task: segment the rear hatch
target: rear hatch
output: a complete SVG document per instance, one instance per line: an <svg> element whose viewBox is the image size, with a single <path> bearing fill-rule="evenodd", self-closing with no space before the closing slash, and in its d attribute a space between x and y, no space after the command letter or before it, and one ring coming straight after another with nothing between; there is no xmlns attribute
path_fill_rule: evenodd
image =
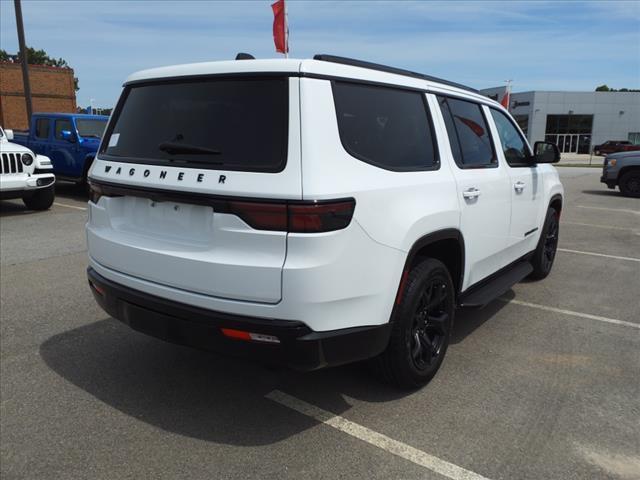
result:
<svg viewBox="0 0 640 480"><path fill-rule="evenodd" d="M89 255L100 266L144 280L191 292L233 300L269 303L277 303L281 298L281 274L286 255L286 229L273 224L271 216L288 201L301 199L298 79L284 74L256 74L248 76L207 76L140 81L126 86L106 133L98 157L91 170L92 194L88 234Z"/></svg>

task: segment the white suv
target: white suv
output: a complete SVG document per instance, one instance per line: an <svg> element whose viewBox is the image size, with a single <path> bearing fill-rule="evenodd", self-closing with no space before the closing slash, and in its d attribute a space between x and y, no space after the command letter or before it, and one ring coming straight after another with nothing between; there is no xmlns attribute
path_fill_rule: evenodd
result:
<svg viewBox="0 0 640 480"><path fill-rule="evenodd" d="M559 159L557 146L541 142L532 151L519 128L505 108L467 87L416 73L333 56L318 55L312 60L241 60L174 66L138 72L128 78L90 173L92 191L87 229L90 267L87 274L96 300L109 314L138 330L172 342L232 353L241 353L307 370L372 358L386 377L405 387L423 386L436 372L445 356L456 307L484 305L527 275L541 279L549 273L555 256L563 189L552 163Z"/></svg>
<svg viewBox="0 0 640 480"><path fill-rule="evenodd" d="M34 210L48 210L54 202L55 192L55 178L51 161L48 157L41 155L36 155L26 147L11 142L13 138L13 130L4 130L0 126L0 199L14 199L21 198L27 207Z"/></svg>

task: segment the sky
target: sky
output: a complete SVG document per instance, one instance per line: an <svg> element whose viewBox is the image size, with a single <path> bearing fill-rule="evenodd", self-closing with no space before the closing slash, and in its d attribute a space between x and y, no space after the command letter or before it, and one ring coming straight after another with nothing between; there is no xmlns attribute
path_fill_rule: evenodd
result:
<svg viewBox="0 0 640 480"><path fill-rule="evenodd" d="M471 1L423 2L395 1L292 1L288 2L290 37L290 58L309 58L318 53L334 54L391 65L441 77L477 88L498 86L512 78L514 91L541 90L569 90L592 91L601 83L616 88L640 88L640 1ZM94 106L110 107L116 102L126 77L137 70L173 64L233 59L238 51L249 52L257 58L277 58L273 43L271 1L46 1L22 0L26 44L68 61L79 80L78 105L87 106L92 98ZM18 48L13 0L0 0L0 48L14 54Z"/></svg>

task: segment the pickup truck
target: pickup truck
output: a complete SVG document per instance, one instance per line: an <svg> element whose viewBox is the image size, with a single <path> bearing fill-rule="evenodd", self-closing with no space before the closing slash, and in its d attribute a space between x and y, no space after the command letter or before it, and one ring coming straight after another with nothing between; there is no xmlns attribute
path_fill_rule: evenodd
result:
<svg viewBox="0 0 640 480"><path fill-rule="evenodd" d="M593 150L595 155L605 155L613 153L640 150L640 145L635 145L628 141L610 141L603 142L603 144L594 146Z"/></svg>
<svg viewBox="0 0 640 480"><path fill-rule="evenodd" d="M623 195L636 198L640 197L640 151L633 151L629 152L620 152L608 155L605 159L601 178L601 182L606 184L608 188L613 189L618 186Z"/></svg>
<svg viewBox="0 0 640 480"><path fill-rule="evenodd" d="M21 133L14 132L14 142L28 148L38 155L45 155L49 157L53 165L53 169L57 179L72 181L79 184L85 184L87 173L97 151L108 120L108 116L96 115L60 113L34 113L32 117L29 131Z"/></svg>

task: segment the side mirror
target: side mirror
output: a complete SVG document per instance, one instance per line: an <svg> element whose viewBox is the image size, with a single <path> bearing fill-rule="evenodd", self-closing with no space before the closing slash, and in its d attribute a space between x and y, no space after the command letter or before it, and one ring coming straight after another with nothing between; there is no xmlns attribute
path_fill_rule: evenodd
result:
<svg viewBox="0 0 640 480"><path fill-rule="evenodd" d="M558 147L556 144L549 142L539 141L534 143L534 159L536 163L556 163L560 161L560 152Z"/></svg>
<svg viewBox="0 0 640 480"><path fill-rule="evenodd" d="M5 131L4 129L5 136L8 141L10 141L14 139L14 133L12 129L6 129Z"/></svg>
<svg viewBox="0 0 640 480"><path fill-rule="evenodd" d="M72 132L68 130L62 130L60 133L62 139L67 141L73 143L75 142L75 138Z"/></svg>

